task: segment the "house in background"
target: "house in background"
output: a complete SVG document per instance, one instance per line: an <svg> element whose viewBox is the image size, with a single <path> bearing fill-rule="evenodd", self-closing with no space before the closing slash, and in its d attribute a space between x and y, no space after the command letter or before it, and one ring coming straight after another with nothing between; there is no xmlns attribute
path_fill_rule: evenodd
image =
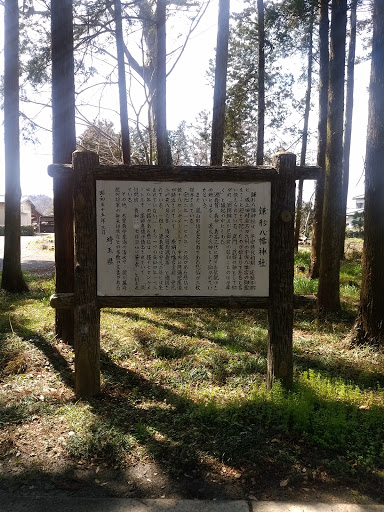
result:
<svg viewBox="0 0 384 512"><path fill-rule="evenodd" d="M40 220L43 215L35 206L33 202L31 200L31 222L34 227L35 231L39 231L40 221Z"/></svg>
<svg viewBox="0 0 384 512"><path fill-rule="evenodd" d="M354 229L352 222L354 218L354 214L357 213L362 213L364 212L364 208L365 200L364 194L356 196L351 199L355 202L355 206L347 210L346 219L346 228L349 229Z"/></svg>
<svg viewBox="0 0 384 512"><path fill-rule="evenodd" d="M33 210L36 211L36 210L31 200L27 197L22 197L20 206L21 214L21 226L28 226L32 225ZM5 195L0 196L0 225L4 227L5 219Z"/></svg>

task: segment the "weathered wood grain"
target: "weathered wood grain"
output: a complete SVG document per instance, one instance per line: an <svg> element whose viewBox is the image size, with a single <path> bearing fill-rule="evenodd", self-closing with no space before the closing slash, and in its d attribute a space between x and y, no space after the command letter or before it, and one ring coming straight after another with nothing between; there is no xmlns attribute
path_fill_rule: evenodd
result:
<svg viewBox="0 0 384 512"><path fill-rule="evenodd" d="M106 180L123 180L146 181L157 180L176 181L268 181L276 177L277 173L275 168L267 166L218 167L210 166L193 167L191 166L167 167L151 166L146 165L136 166L118 165L120 166L105 166L98 165L94 171L94 175L95 179ZM295 180L304 179L317 180L323 172L322 168L318 166L295 166L294 175ZM71 164L53 164L48 167L48 173L51 177L67 175L73 171Z"/></svg>
<svg viewBox="0 0 384 512"><path fill-rule="evenodd" d="M290 153L278 154L276 161L276 168L280 178L272 183L272 200L270 246L270 291L271 305L269 309L269 337L267 375L267 384L270 388L275 380L280 380L285 388L291 388L293 381L293 356L292 341L293 319L293 291L294 263L294 224L295 202L295 155Z"/></svg>
<svg viewBox="0 0 384 512"><path fill-rule="evenodd" d="M234 309L239 308L243 309L248 308L267 309L270 305L270 299L266 297L257 297L253 298L245 297L217 297L213 298L207 297L179 297L97 297L97 304L99 308L157 307L198 308L205 308L209 307ZM64 308L71 308L74 304L74 293L56 293L51 296L50 301L50 306L57 309ZM294 308L298 308L316 305L316 296L312 295L294 295L293 299L294 303Z"/></svg>
<svg viewBox="0 0 384 512"><path fill-rule="evenodd" d="M100 392L100 312L97 302L97 273L96 264L97 258L96 235L96 205L95 182L93 178L93 171L98 162L97 154L86 152L75 152L73 157L74 173L74 209L75 231L75 261L74 294L75 346L75 387L76 395L82 398L89 398Z"/></svg>

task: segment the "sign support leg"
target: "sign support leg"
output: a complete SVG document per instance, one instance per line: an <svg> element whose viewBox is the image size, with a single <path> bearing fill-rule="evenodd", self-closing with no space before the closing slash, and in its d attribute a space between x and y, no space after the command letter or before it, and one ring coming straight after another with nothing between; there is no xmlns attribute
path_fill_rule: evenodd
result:
<svg viewBox="0 0 384 512"><path fill-rule="evenodd" d="M270 294L271 304L268 311L269 327L267 386L271 388L275 380L280 380L285 388L291 388L293 381L293 351L292 344L293 322L293 308L294 246L295 181L296 156L290 153L281 153L276 156L275 166L278 172L278 176L272 183L272 199L270 251Z"/></svg>
<svg viewBox="0 0 384 512"><path fill-rule="evenodd" d="M95 222L96 210L95 181L93 175L93 169L98 166L99 162L97 155L89 152L76 151L73 156L74 180L75 257L74 294L74 327L75 361L75 389L77 397L88 398L97 395L100 391L100 310L97 305L97 261L96 228Z"/></svg>

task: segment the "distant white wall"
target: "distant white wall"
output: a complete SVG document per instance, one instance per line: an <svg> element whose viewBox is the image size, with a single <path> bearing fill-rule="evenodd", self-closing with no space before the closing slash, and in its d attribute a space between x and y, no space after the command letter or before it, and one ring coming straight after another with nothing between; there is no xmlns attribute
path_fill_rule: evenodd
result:
<svg viewBox="0 0 384 512"><path fill-rule="evenodd" d="M32 224L31 213L31 204L29 200L26 200L21 202L21 225L24 226L30 225Z"/></svg>
<svg viewBox="0 0 384 512"><path fill-rule="evenodd" d="M29 200L23 200L21 203L21 225L23 226L27 226L32 224L31 215L31 204ZM0 225L4 226L5 222L5 207L4 202L0 202Z"/></svg>

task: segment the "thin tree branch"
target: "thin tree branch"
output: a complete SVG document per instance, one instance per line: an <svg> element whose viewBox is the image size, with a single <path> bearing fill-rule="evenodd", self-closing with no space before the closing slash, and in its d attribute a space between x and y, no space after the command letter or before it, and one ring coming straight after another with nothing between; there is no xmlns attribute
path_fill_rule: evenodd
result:
<svg viewBox="0 0 384 512"><path fill-rule="evenodd" d="M173 70L183 54L187 44L192 34L197 27L205 13L206 13L208 7L210 3L210 0L208 0L203 9L203 5L201 7L196 15L191 21L190 28L186 38L183 45L182 44L180 52L171 68L167 73L167 77L170 75ZM199 15L200 11L202 13ZM196 18L197 20L195 24L195 22Z"/></svg>

